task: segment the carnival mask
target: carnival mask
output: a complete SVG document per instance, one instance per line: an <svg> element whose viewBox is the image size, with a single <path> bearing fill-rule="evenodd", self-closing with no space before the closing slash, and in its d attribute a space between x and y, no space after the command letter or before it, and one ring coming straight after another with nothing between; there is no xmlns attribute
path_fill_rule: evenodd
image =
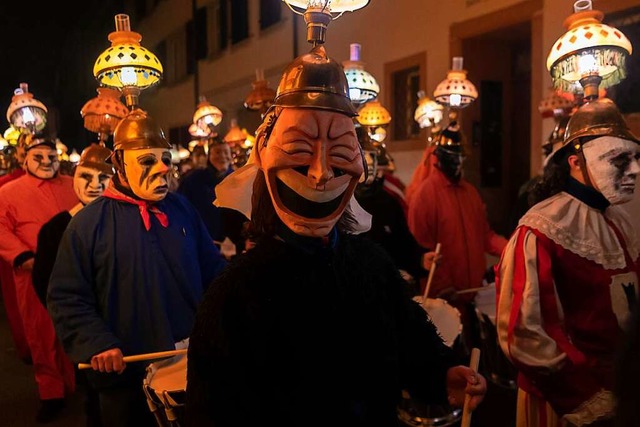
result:
<svg viewBox="0 0 640 427"><path fill-rule="evenodd" d="M330 111L306 109L285 108L278 117L267 143L257 145L260 164L266 178L268 189L278 216L286 226L299 235L314 237L326 236L341 217L353 194L358 181L364 172L363 161L355 131L353 120L346 115Z"/></svg>
<svg viewBox="0 0 640 427"><path fill-rule="evenodd" d="M612 204L619 204L628 202L633 198L636 182L636 178L640 170L638 162L639 155L638 146L635 142L611 136L605 136L591 140L584 144L582 148L590 175L597 190Z"/></svg>
<svg viewBox="0 0 640 427"><path fill-rule="evenodd" d="M220 172L224 172L228 170L231 165L232 160L231 147L226 143L217 143L209 145L209 161L216 170Z"/></svg>
<svg viewBox="0 0 640 427"><path fill-rule="evenodd" d="M54 178L60 166L57 151L53 148L47 145L42 144L32 148L27 151L24 166L29 173L43 180Z"/></svg>
<svg viewBox="0 0 640 427"><path fill-rule="evenodd" d="M167 176L171 169L171 155L168 149L164 148L145 148L143 149L137 149L123 150L124 171L126 176L127 181L133 193L141 199L149 201L158 201L164 199L169 190Z"/></svg>
<svg viewBox="0 0 640 427"><path fill-rule="evenodd" d="M75 192L81 203L85 205L102 195L102 194L109 183L111 176L97 169L87 167L78 165L75 170L73 182Z"/></svg>
<svg viewBox="0 0 640 427"><path fill-rule="evenodd" d="M460 180L462 173L462 166L465 158L461 153L440 147L436 147L435 154L438 160L438 166L445 176L454 182L458 182Z"/></svg>

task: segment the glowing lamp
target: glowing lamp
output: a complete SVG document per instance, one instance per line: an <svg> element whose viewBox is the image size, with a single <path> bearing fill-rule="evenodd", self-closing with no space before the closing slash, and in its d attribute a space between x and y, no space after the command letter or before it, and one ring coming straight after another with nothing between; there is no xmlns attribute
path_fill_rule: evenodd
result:
<svg viewBox="0 0 640 427"><path fill-rule="evenodd" d="M376 99L380 90L379 85L375 79L371 74L364 70L364 64L360 59L361 44L353 43L350 46L350 59L343 62L343 67L349 86L349 96L353 104L360 105L368 101Z"/></svg>
<svg viewBox="0 0 640 427"><path fill-rule="evenodd" d="M128 109L120 100L121 93L115 89L103 87L97 89L98 95L85 103L81 110L81 115L83 119L85 128L90 131L98 134L99 142L104 143L114 130L119 121L127 115Z"/></svg>
<svg viewBox="0 0 640 427"><path fill-rule="evenodd" d="M200 102L198 105L193 117L193 122L203 131L209 134L213 133L214 129L222 120L223 115L220 109L208 102L204 96L200 96Z"/></svg>
<svg viewBox="0 0 640 427"><path fill-rule="evenodd" d="M574 3L574 13L565 19L564 26L569 30L555 42L547 58L547 68L551 75L555 88L568 92L577 93L576 82L584 89L584 99L590 101L599 97L599 88L606 88L617 84L626 77L625 65L627 58L632 52L631 43L623 33L617 29L602 23L603 13L592 9L592 0L581 0Z"/></svg>
<svg viewBox="0 0 640 427"><path fill-rule="evenodd" d="M112 46L99 55L94 64L93 73L100 85L117 89L121 91L125 97L125 102L128 107L132 108L138 105L138 97L141 90L148 88L159 83L163 74L163 68L158 58L151 52L139 44L142 38L139 33L131 31L129 16L125 14L116 14L115 20L116 31L109 34L108 38Z"/></svg>
<svg viewBox="0 0 640 427"><path fill-rule="evenodd" d="M43 103L34 98L33 94L29 92L27 83L20 83L20 87L15 90L10 104L7 110L6 116L9 123L16 129L24 129L31 133L39 132L45 128L47 121L47 109Z"/></svg>
<svg viewBox="0 0 640 427"><path fill-rule="evenodd" d="M261 69L256 69L256 79L252 84L252 90L245 99L244 105L248 110L259 111L263 115L273 103L276 95L276 91L268 86L268 82L264 79L264 71Z"/></svg>
<svg viewBox="0 0 640 427"><path fill-rule="evenodd" d="M414 116L415 121L419 124L420 128L427 128L438 125L443 120L443 106L427 97L425 91L422 90L417 93L418 99L418 106L415 111Z"/></svg>
<svg viewBox="0 0 640 427"><path fill-rule="evenodd" d="M436 101L445 106L455 109L461 109L466 107L475 101L478 96L477 90L473 83L466 78L468 72L463 69L463 57L454 57L452 63L452 69L447 73L447 78L438 84L433 95Z"/></svg>
<svg viewBox="0 0 640 427"><path fill-rule="evenodd" d="M363 8L369 4L370 0L283 0L294 13L304 16L304 19L307 26L307 41L314 46L325 43L327 27L331 21L340 17L344 12L351 12Z"/></svg>

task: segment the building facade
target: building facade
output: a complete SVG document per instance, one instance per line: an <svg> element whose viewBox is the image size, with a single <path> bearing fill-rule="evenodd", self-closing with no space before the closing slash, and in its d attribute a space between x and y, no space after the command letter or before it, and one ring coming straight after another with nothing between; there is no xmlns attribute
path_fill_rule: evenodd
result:
<svg viewBox="0 0 640 427"><path fill-rule="evenodd" d="M486 203L491 224L500 231L520 185L539 172L542 164L541 144L554 126L553 119L542 119L537 106L552 85L546 66L546 57L557 38L566 32L562 22L573 12L574 0L372 0L366 8L342 16L329 24L325 44L328 54L339 62L349 60L350 43L359 43L365 68L380 84L379 100L391 112L392 120L386 143L396 163L398 178L408 182L426 144L427 131L420 129L413 119L418 90L424 90L430 98L437 84L445 78L455 56L463 56L468 79L478 88L479 98L462 112L460 117L470 150L465 169L466 177L479 188ZM173 143L187 143L189 138L187 131L200 95L222 110L224 117L219 129L223 135L233 119L252 133L260 121L259 114L245 109L243 103L260 68L274 90L285 66L295 57L309 51L303 17L293 13L282 0L127 0L126 12L131 16L133 30L142 34L142 44L157 55L164 65L164 78L160 85L143 93L139 101L168 131ZM605 22L622 30L633 43L639 46L640 10L636 0L593 0L593 8L605 13ZM639 108L631 101L621 107L634 130L640 134ZM640 74L640 62L631 62L629 76ZM635 76L621 92L640 87Z"/></svg>

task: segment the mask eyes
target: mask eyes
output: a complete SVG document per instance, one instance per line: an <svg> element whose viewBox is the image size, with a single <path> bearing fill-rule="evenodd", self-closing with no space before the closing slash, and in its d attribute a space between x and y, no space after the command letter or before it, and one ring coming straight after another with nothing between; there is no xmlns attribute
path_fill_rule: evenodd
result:
<svg viewBox="0 0 640 427"><path fill-rule="evenodd" d="M110 178L109 175L104 174L100 174L99 177L99 182L101 182L101 183L108 180Z"/></svg>
<svg viewBox="0 0 640 427"><path fill-rule="evenodd" d="M163 153L162 157L162 161L166 166L170 166L171 164L171 154L169 153Z"/></svg>
<svg viewBox="0 0 640 427"><path fill-rule="evenodd" d="M151 155L139 159L139 164L142 166L146 167L150 167L156 164L157 160L155 156Z"/></svg>
<svg viewBox="0 0 640 427"><path fill-rule="evenodd" d="M38 162L42 162L44 160L44 156L41 154L34 154L33 157L34 160Z"/></svg>
<svg viewBox="0 0 640 427"><path fill-rule="evenodd" d="M81 173L79 177L87 181L92 181L93 176L91 174L87 173Z"/></svg>

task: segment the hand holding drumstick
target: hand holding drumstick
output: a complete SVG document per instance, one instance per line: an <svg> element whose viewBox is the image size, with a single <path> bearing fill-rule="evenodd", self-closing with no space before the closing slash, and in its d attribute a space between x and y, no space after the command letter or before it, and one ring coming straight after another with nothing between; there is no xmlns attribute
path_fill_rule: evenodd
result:
<svg viewBox="0 0 640 427"><path fill-rule="evenodd" d="M464 405L464 410L463 417L466 413L466 417L470 422L470 413L475 410L484 398L487 391L487 384L485 378L477 372L477 366L479 359L479 349L473 348L471 356L471 362L469 367L460 365L450 368L447 373L447 390L449 403L453 406L460 407Z"/></svg>

